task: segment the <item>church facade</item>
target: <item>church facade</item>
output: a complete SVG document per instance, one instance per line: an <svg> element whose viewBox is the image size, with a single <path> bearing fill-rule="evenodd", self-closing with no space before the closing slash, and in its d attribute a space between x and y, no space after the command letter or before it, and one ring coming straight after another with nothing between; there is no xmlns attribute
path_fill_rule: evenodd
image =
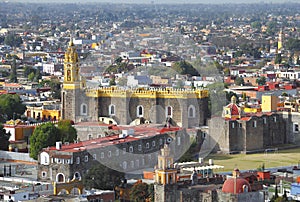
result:
<svg viewBox="0 0 300 202"><path fill-rule="evenodd" d="M168 122L170 124L188 128L201 126L206 124L209 112L208 109L208 91L204 89L187 90L168 88L150 89L146 88L128 89L117 87L109 87L103 88L101 87L93 89L87 88L84 78L80 78L80 65L76 48L71 41L65 54L64 67L64 78L62 94L62 118L73 120L74 122L91 121L99 121L110 120L110 123L121 124L129 124L138 121L140 123L155 123L160 124Z"/></svg>

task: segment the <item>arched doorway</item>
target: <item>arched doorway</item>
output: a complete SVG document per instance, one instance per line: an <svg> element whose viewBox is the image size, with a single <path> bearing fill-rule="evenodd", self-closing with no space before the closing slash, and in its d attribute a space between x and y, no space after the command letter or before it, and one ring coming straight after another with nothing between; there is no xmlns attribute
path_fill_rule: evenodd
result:
<svg viewBox="0 0 300 202"><path fill-rule="evenodd" d="M65 178L64 174L60 173L58 175L57 173L56 180L58 182L65 182Z"/></svg>

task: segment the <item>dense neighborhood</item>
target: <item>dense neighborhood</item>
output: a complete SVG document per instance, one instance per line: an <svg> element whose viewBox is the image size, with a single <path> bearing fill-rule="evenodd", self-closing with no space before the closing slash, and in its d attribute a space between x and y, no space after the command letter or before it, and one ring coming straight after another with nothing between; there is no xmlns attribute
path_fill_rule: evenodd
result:
<svg viewBox="0 0 300 202"><path fill-rule="evenodd" d="M158 4L153 1L149 4L75 3L15 3L0 1L0 177L0 200L11 201L215 201L300 201L300 156L295 155L292 160L279 164L259 161L259 164L243 167L241 161L227 167L215 164L214 155L220 155L224 158L232 158L236 155L246 155L259 154L279 156L281 152L298 151L300 140L299 126L300 122L300 31L300 3L218 4Z"/></svg>

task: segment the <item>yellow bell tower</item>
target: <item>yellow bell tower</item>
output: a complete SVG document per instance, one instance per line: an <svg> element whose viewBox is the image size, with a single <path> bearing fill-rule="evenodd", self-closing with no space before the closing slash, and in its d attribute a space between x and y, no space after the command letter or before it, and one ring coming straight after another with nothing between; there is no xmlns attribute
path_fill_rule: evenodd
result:
<svg viewBox="0 0 300 202"><path fill-rule="evenodd" d="M278 48L278 53L280 53L283 47L283 33L282 29L281 29L278 36L278 43L277 46L278 44L277 50Z"/></svg>
<svg viewBox="0 0 300 202"><path fill-rule="evenodd" d="M161 150L161 155L158 156L158 165L156 170L155 171L155 182L158 184L166 185L170 184L174 184L177 182L176 177L177 170L178 169L174 168L173 162L173 158L170 154L170 149L168 145L166 144Z"/></svg>
<svg viewBox="0 0 300 202"><path fill-rule="evenodd" d="M64 76L63 89L75 89L80 88L79 66L79 63L78 54L71 38L66 53L65 51L64 68Z"/></svg>

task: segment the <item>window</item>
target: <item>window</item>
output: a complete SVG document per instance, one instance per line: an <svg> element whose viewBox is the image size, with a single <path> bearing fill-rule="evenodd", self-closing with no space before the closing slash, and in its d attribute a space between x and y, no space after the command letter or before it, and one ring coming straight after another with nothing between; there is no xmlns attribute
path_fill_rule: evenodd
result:
<svg viewBox="0 0 300 202"><path fill-rule="evenodd" d="M133 146L130 146L129 148L129 152L132 153L133 151Z"/></svg>
<svg viewBox="0 0 300 202"><path fill-rule="evenodd" d="M298 133L299 131L299 127L298 123L294 123L293 126L293 132Z"/></svg>
<svg viewBox="0 0 300 202"><path fill-rule="evenodd" d="M84 104L81 104L80 110L80 114L83 115L87 115L87 105L83 103Z"/></svg>
<svg viewBox="0 0 300 202"><path fill-rule="evenodd" d="M144 109L142 105L138 105L140 106L137 106L137 117L143 117L143 115Z"/></svg>
<svg viewBox="0 0 300 202"><path fill-rule="evenodd" d="M92 134L88 134L88 140L91 140L92 138Z"/></svg>
<svg viewBox="0 0 300 202"><path fill-rule="evenodd" d="M76 160L76 164L80 164L80 157L77 157Z"/></svg>
<svg viewBox="0 0 300 202"><path fill-rule="evenodd" d="M126 154L126 148L123 148L123 154Z"/></svg>
<svg viewBox="0 0 300 202"><path fill-rule="evenodd" d="M109 104L109 115L115 115L115 105L111 104L110 106Z"/></svg>
<svg viewBox="0 0 300 202"><path fill-rule="evenodd" d="M146 147L148 150L149 146L149 143L146 143Z"/></svg>
<svg viewBox="0 0 300 202"><path fill-rule="evenodd" d="M131 161L131 168L134 168L134 161Z"/></svg>
<svg viewBox="0 0 300 202"><path fill-rule="evenodd" d="M256 129L257 125L257 121L255 121L257 120L253 121L253 127L255 127Z"/></svg>
<svg viewBox="0 0 300 202"><path fill-rule="evenodd" d="M263 117L263 123L266 124L267 124L267 120L266 117Z"/></svg>
<svg viewBox="0 0 300 202"><path fill-rule="evenodd" d="M142 149L142 145L138 145L138 151L141 151Z"/></svg>
<svg viewBox="0 0 300 202"><path fill-rule="evenodd" d="M159 139L159 144L162 145L163 144L163 140L161 139Z"/></svg>
<svg viewBox="0 0 300 202"><path fill-rule="evenodd" d="M232 129L233 128L235 127L235 123L233 121L231 125L232 125Z"/></svg>
<svg viewBox="0 0 300 202"><path fill-rule="evenodd" d="M127 162L125 160L123 163L123 169L126 170L127 168Z"/></svg>
<svg viewBox="0 0 300 202"><path fill-rule="evenodd" d="M142 163L143 167L145 164L145 160L146 159L142 158Z"/></svg>
<svg viewBox="0 0 300 202"><path fill-rule="evenodd" d="M111 151L108 151L108 157L111 157Z"/></svg>
<svg viewBox="0 0 300 202"><path fill-rule="evenodd" d="M192 105L191 104L188 108L188 118L195 118L196 113L194 112L196 111L194 106Z"/></svg>
<svg viewBox="0 0 300 202"><path fill-rule="evenodd" d="M155 141L152 141L152 147L155 147Z"/></svg>
<svg viewBox="0 0 300 202"><path fill-rule="evenodd" d="M116 156L119 156L119 149L116 149Z"/></svg>
<svg viewBox="0 0 300 202"><path fill-rule="evenodd" d="M139 159L136 159L136 167L139 167Z"/></svg>
<svg viewBox="0 0 300 202"><path fill-rule="evenodd" d="M43 165L49 165L50 162L49 161L50 158L48 153L44 152L43 151L40 155L41 163Z"/></svg>
<svg viewBox="0 0 300 202"><path fill-rule="evenodd" d="M274 120L275 123L277 121L277 117L275 115Z"/></svg>
<svg viewBox="0 0 300 202"><path fill-rule="evenodd" d="M171 106L167 106L166 109L166 117L172 117L172 107Z"/></svg>
<svg viewBox="0 0 300 202"><path fill-rule="evenodd" d="M88 155L86 155L85 158L85 162L88 162Z"/></svg>
<svg viewBox="0 0 300 202"><path fill-rule="evenodd" d="M97 159L96 154L93 154L93 160L96 160Z"/></svg>
<svg viewBox="0 0 300 202"><path fill-rule="evenodd" d="M179 146L181 143L181 137L177 137L177 145Z"/></svg>
<svg viewBox="0 0 300 202"><path fill-rule="evenodd" d="M242 128L242 123L239 123L239 128Z"/></svg>
<svg viewBox="0 0 300 202"><path fill-rule="evenodd" d="M104 152L101 152L101 157L103 160L104 156Z"/></svg>
<svg viewBox="0 0 300 202"><path fill-rule="evenodd" d="M74 175L75 179L80 179L81 177L80 173L79 172L75 172Z"/></svg>
<svg viewBox="0 0 300 202"><path fill-rule="evenodd" d="M46 171L42 171L42 178L46 178L47 176L47 172Z"/></svg>

